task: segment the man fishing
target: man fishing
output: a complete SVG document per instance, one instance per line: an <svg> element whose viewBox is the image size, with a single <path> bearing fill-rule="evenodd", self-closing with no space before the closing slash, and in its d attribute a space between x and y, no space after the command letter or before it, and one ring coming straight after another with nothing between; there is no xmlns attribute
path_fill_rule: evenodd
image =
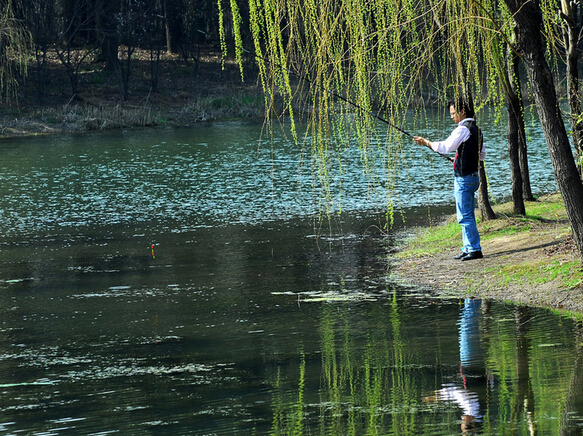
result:
<svg viewBox="0 0 583 436"><path fill-rule="evenodd" d="M457 125L448 138L442 141L433 142L421 137L416 136L412 139L418 144L429 147L434 151L443 154L450 153L456 151L453 167L454 171L454 192L456 204L456 212L457 220L462 229L463 246L461 252L453 258L465 261L483 258L480 242L480 236L477 228L475 216L475 200L474 195L479 186L479 161L484 160L486 152L483 143L481 150L479 149L480 141L480 132L475 120L473 107L459 97L448 104L451 118Z"/></svg>

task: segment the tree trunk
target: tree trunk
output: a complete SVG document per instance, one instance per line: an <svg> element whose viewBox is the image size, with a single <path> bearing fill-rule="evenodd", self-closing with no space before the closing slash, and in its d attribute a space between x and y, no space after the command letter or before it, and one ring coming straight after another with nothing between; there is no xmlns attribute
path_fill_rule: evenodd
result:
<svg viewBox="0 0 583 436"><path fill-rule="evenodd" d="M564 40L567 60L566 65L566 69L568 93L568 98L570 110L570 120L573 138L573 143L577 159L580 176L583 172L581 162L583 146L583 122L581 102L579 96L578 52L579 34L571 4L567 2L561 2L562 6L562 16L564 24Z"/></svg>
<svg viewBox="0 0 583 436"><path fill-rule="evenodd" d="M542 30L542 14L538 0L504 0L511 12L516 25L517 49L521 52L536 104L539 117L551 159L557 184L561 193L568 217L570 221L574 238L581 256L583 257L583 188L571 149L568 136L560 113L552 74L545 58L545 48L541 38Z"/></svg>
<svg viewBox="0 0 583 436"><path fill-rule="evenodd" d="M180 16L182 7L180 0L164 0L164 11L167 53L178 53L182 42L182 29L180 20Z"/></svg>
<svg viewBox="0 0 583 436"><path fill-rule="evenodd" d="M514 92L507 96L508 128L508 147L510 167L513 207L513 214L526 215L523 193L523 182L520 168L519 153L519 120L521 114L518 96Z"/></svg>
<svg viewBox="0 0 583 436"><path fill-rule="evenodd" d="M506 61L504 68L500 66L500 74L503 82L505 93L507 106L508 138L508 146L512 193L513 211L514 214L522 215L526 214L524 202L522 173L520 165L520 155L519 151L521 140L521 134L524 135L524 129L521 133L522 108L519 96L519 90L516 82L517 78L515 74L517 69L517 61L515 56L511 52ZM522 122L523 129L524 125Z"/></svg>
<svg viewBox="0 0 583 436"><path fill-rule="evenodd" d="M120 13L121 5L120 0L95 0L95 19L96 35L101 47L101 58L105 63L105 69L108 71L115 71L118 66L119 60L118 54L119 46L119 32L117 25L116 14Z"/></svg>
<svg viewBox="0 0 583 436"><path fill-rule="evenodd" d="M528 160L525 121L524 123L524 108L521 89L521 84L519 62L519 56L510 50L509 57L509 72L511 76L510 84L511 90L517 100L512 103L515 109L518 133L518 155L519 165L522 182L522 196L525 201L533 201L534 197L532 193L529 171Z"/></svg>
<svg viewBox="0 0 583 436"><path fill-rule="evenodd" d="M479 177L480 183L478 193L478 203L482 218L483 221L496 219L496 215L491 206L489 201L487 177L484 162L480 160L479 165ZM483 143L483 138L481 130L479 131L479 139L478 144L480 151Z"/></svg>

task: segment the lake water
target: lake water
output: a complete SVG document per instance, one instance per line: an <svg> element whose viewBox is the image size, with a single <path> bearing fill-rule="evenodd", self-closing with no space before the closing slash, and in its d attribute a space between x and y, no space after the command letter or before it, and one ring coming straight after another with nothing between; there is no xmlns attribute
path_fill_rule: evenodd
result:
<svg viewBox="0 0 583 436"><path fill-rule="evenodd" d="M0 434L55 435L362 435L541 434L580 434L583 430L583 326L570 318L541 309L477 300L444 299L392 282L387 271L385 225L386 190L382 166L374 176L363 174L361 151L342 151L343 170L330 189L332 220L322 219L322 196L307 153L278 133L273 139L261 134L262 124L252 122L211 123L187 129L140 130L6 140L0 142L1 216L0 263ZM452 211L450 166L419 147L402 152L404 164L391 193L397 206L395 231ZM492 127L487 135L489 182L495 198L509 195L507 163L499 136ZM531 173L535 194L555 190L546 149L532 130Z"/></svg>

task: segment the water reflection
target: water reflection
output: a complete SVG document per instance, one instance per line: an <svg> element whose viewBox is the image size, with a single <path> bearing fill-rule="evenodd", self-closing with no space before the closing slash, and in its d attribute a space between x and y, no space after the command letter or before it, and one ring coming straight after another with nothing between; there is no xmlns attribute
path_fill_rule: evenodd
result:
<svg viewBox="0 0 583 436"><path fill-rule="evenodd" d="M578 321L574 327L575 344L573 369L568 379L566 393L563 402L560 406L562 410L560 428L560 435L579 435L583 433L583 321Z"/></svg>
<svg viewBox="0 0 583 436"><path fill-rule="evenodd" d="M522 422L526 427L528 435L534 435L538 434L536 425L534 392L530 375L530 361L529 354L531 347L531 341L529 335L531 320L532 316L528 307L522 307L520 306L515 308L516 330L516 375L518 387L514 406L512 410L512 422L518 425Z"/></svg>
<svg viewBox="0 0 583 436"><path fill-rule="evenodd" d="M480 398L479 392L484 392L485 388L490 390L494 388L494 376L486 367L486 351L483 344L482 331L480 324L480 312L482 307L486 316L489 310L490 302L485 302L483 306L481 299L466 298L460 315L459 326L459 348L460 358L459 385L455 383L447 383L435 393L434 400L454 403L462 410L461 423L462 434L479 429L483 421L483 411L485 398Z"/></svg>
<svg viewBox="0 0 583 436"><path fill-rule="evenodd" d="M345 167L343 191L349 207L328 222L312 217L317 201L309 179L307 188L297 181L298 149L281 138L267 146L257 139L260 126L224 123L214 127L16 140L16 144L0 144L2 174L0 264L0 434L310 435L460 434L463 416L473 416L476 434L575 434L583 428L581 324L546 311L485 302L442 299L393 283L386 271L386 240L381 231L385 218L359 166ZM427 192L417 193L406 179L408 204L428 204ZM417 157L410 156L407 177L426 177ZM463 394L470 400L466 409L450 400ZM443 198L449 184L432 193ZM358 154L343 157L349 162L360 160Z"/></svg>
<svg viewBox="0 0 583 436"><path fill-rule="evenodd" d="M334 248L327 252L288 242L308 233L309 227L283 225L274 228L268 244L264 232L248 229L244 238L229 239L228 250L210 260L203 255L210 243L225 246L217 231L198 232L195 239L204 249L200 252L179 238L163 240L154 260L145 245L144 264L118 265L115 272L101 268L84 272L70 271L60 257L47 259L45 278L1 283L0 305L2 311L0 351L0 434L85 434L115 432L127 434L307 435L311 434L352 435L397 434L401 435L510 434L579 434L583 430L581 324L543 310L469 299L463 301L438 299L414 289L403 289L385 281L380 262L362 256L375 244L352 238L343 240L345 255ZM290 251L275 249L281 243Z"/></svg>

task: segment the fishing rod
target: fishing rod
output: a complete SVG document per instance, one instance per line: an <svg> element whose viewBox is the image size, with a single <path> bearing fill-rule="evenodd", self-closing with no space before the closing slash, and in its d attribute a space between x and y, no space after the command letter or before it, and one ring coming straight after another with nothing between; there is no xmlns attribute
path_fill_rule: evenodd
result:
<svg viewBox="0 0 583 436"><path fill-rule="evenodd" d="M414 135L399 127L377 114L365 109L358 104L344 97L333 91L327 90L331 95L361 111L384 123L407 136L413 139ZM310 79L301 74L280 65L284 70L309 84L314 85L314 82ZM252 56L265 62L271 62L253 51L249 50L244 47L236 44L235 47ZM428 144L427 148L452 163L454 160L450 157L432 149ZM198 31L206 36L206 32L199 29ZM318 86L322 88L322 84Z"/></svg>

